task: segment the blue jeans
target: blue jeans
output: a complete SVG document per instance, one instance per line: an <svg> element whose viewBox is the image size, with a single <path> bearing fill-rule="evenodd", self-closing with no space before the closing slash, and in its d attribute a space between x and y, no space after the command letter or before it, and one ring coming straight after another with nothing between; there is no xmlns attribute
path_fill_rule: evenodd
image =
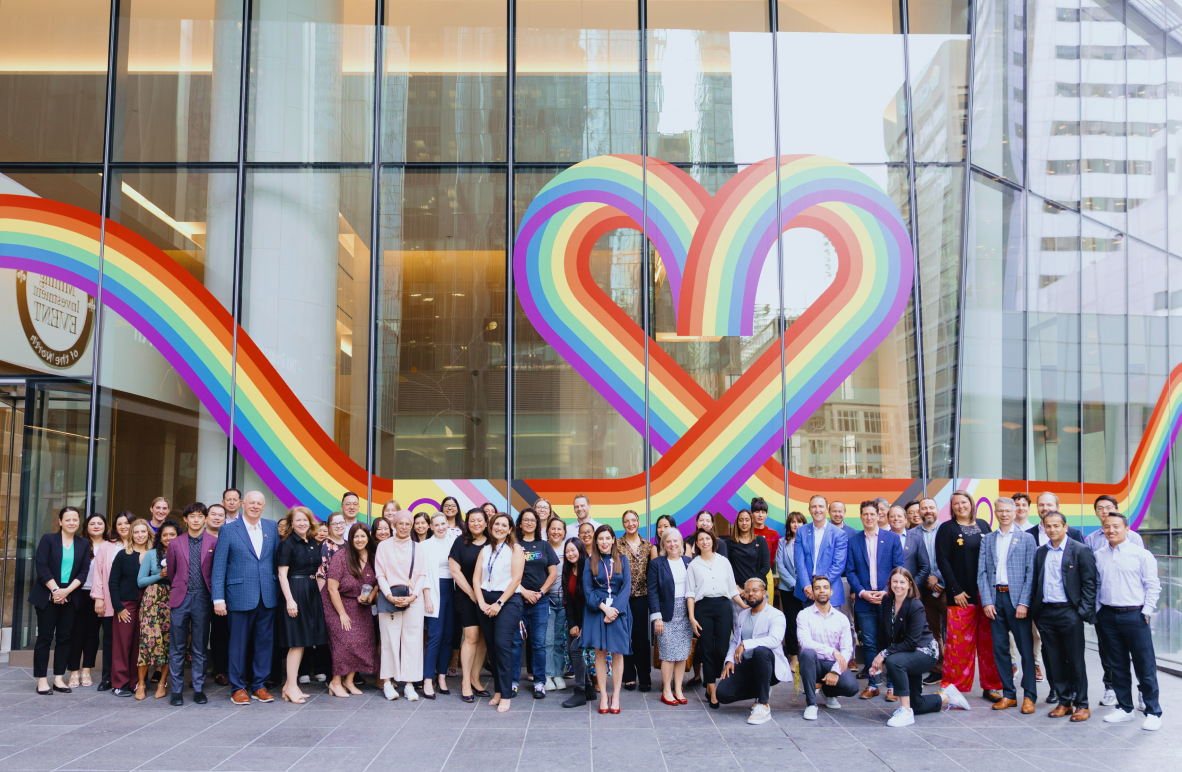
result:
<svg viewBox="0 0 1182 772"><path fill-rule="evenodd" d="M431 679L440 674L446 674L451 652L451 645L454 622L454 580L441 578L439 582L439 597L436 601L438 617L425 617L427 639L424 654L424 679Z"/></svg>
<svg viewBox="0 0 1182 772"><path fill-rule="evenodd" d="M565 674L566 647L565 643L566 625L565 609L561 606L555 607L551 605L545 641L545 648L547 655L546 677L551 678L561 677Z"/></svg>
<svg viewBox="0 0 1182 772"><path fill-rule="evenodd" d="M523 601L522 622L528 635L532 642L532 671L537 685L545 684L547 656L545 645L546 635L549 618L550 602L544 594L536 603L532 604ZM514 638L512 653L512 665L513 683L517 684L521 672L523 640L519 630Z"/></svg>
<svg viewBox="0 0 1182 772"><path fill-rule="evenodd" d="M874 605L874 611L855 611L864 651L863 658L867 666L874 660L878 653L877 644L877 636L879 620L879 607ZM878 676L870 675L868 681L870 686L878 686Z"/></svg>

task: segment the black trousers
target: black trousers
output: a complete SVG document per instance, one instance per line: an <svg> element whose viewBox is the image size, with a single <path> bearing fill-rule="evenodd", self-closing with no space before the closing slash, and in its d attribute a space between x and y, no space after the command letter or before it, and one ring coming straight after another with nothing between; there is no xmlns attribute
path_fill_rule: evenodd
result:
<svg viewBox="0 0 1182 772"><path fill-rule="evenodd" d="M1037 702L1035 664L1033 650L1033 636L1032 621L1029 615L1022 619L1017 618L1015 609L1009 592L997 592L994 601L995 617L991 622L991 631L996 667L1003 685L1003 696L1010 699L1016 699L1016 695L1009 642L1011 632L1019 649L1022 666L1022 686L1025 697Z"/></svg>
<svg viewBox="0 0 1182 772"><path fill-rule="evenodd" d="M73 631L71 635L71 645L68 666L68 670L76 672L83 668L91 669L95 665L99 643L99 635L102 628L101 619L95 612L95 602L86 595L81 605L76 611Z"/></svg>
<svg viewBox="0 0 1182 772"><path fill-rule="evenodd" d="M783 645L785 653L790 657L799 655L800 648L797 636L797 617L804 607L804 602L797 598L792 592L781 589L776 594L776 599L786 618L786 631Z"/></svg>
<svg viewBox="0 0 1182 772"><path fill-rule="evenodd" d="M478 618L488 651L494 682L493 692L507 699L512 697L512 687L517 675L512 672L513 651L514 641L518 633L523 611L523 600L519 594L513 594L494 618L481 613ZM499 591L482 590L486 604L495 604L503 593Z"/></svg>
<svg viewBox="0 0 1182 772"><path fill-rule="evenodd" d="M702 629L698 637L696 653L702 659L702 675L704 684L714 684L721 672L733 630L733 604L730 598L711 597L696 601L694 609L694 617Z"/></svg>
<svg viewBox="0 0 1182 772"><path fill-rule="evenodd" d="M228 675L229 669L229 643L230 639L229 626L229 615L221 616L211 613L207 638L209 642L210 654L208 661L212 673L219 675Z"/></svg>
<svg viewBox="0 0 1182 772"><path fill-rule="evenodd" d="M112 665L114 657L113 628L114 616L104 616L100 618L100 623L102 631L103 645L102 682L110 685L111 681Z"/></svg>
<svg viewBox="0 0 1182 772"><path fill-rule="evenodd" d="M1134 709L1129 668L1130 659L1138 678L1140 693L1145 703L1147 715L1161 715L1158 684L1156 674L1156 660L1152 642L1150 627L1143 619L1140 609L1121 613L1108 606L1102 606L1097 614L1096 629L1098 638L1101 643L1100 652L1117 698L1118 707L1129 713Z"/></svg>
<svg viewBox="0 0 1182 772"><path fill-rule="evenodd" d="M775 675L775 659L773 651L766 647L753 648L751 657L742 659L731 675L718 681L716 688L716 697L721 704L729 704L740 700L755 699L762 704L768 704L770 699L770 688L779 682Z"/></svg>
<svg viewBox="0 0 1182 772"><path fill-rule="evenodd" d="M637 681L640 687L651 688L651 644L649 638L649 609L647 596L633 596L628 599L632 617L631 648L633 653L624 655L623 682Z"/></svg>
<svg viewBox="0 0 1182 772"><path fill-rule="evenodd" d="M816 705L815 685L823 679L833 668L835 661L821 658L814 649L802 648L799 655L799 669L803 692L806 699L806 705ZM839 675L837 684L833 686L823 685L822 691L826 697L855 696L859 691L855 672L848 668Z"/></svg>
<svg viewBox="0 0 1182 772"><path fill-rule="evenodd" d="M1043 658L1051 688L1058 692L1060 705L1068 707L1088 708L1088 684L1085 661L1084 622L1072 605L1068 603L1045 604L1041 607L1037 624L1041 635Z"/></svg>
<svg viewBox="0 0 1182 772"><path fill-rule="evenodd" d="M62 605L49 601L44 609L37 609L38 632L35 644L33 674L35 678L47 677L50 649L54 647L54 676L64 675L68 667L71 644L71 637L75 623L76 609L71 599ZM56 632L56 647L52 646Z"/></svg>
<svg viewBox="0 0 1182 772"><path fill-rule="evenodd" d="M897 697L909 696L914 715L938 712L942 709L942 699L937 694L923 695L923 676L933 668L938 660L929 654L917 652L895 653L885 658L883 665L889 681L893 686Z"/></svg>

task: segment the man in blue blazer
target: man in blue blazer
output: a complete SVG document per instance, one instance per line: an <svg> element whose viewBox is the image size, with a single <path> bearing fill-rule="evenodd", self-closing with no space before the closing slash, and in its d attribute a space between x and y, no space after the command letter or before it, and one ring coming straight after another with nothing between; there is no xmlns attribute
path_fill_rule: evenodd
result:
<svg viewBox="0 0 1182 772"><path fill-rule="evenodd" d="M252 697L262 702L273 702L273 698L264 687L265 678L270 673L274 630L274 609L277 602L277 586L275 557L280 540L276 522L261 518L266 503L262 492L250 491L244 496L242 516L220 529L216 545L212 573L212 598L215 615L229 615L229 678L233 689L232 702L237 705L248 705ZM254 654L252 666L253 682L247 685L245 677L247 652L252 642Z"/></svg>
<svg viewBox="0 0 1182 772"><path fill-rule="evenodd" d="M903 552L899 537L890 532L880 530L878 507L874 500L861 502L860 508L863 532L850 540L847 561L846 574L856 599L854 608L861 634L864 662L871 663L877 655L877 634L881 603L889 588L889 578L892 570L903 565ZM868 684L859 695L861 699L870 699L879 694L877 675L868 675Z"/></svg>
<svg viewBox="0 0 1182 772"><path fill-rule="evenodd" d="M925 545L922 528L909 528L902 536L903 565L912 575L913 579L918 587L922 588L931 570L929 555ZM898 534L895 529L896 509L901 512L905 523L907 516L907 510L901 506L895 505L890 508L889 518L892 526L892 532Z"/></svg>
<svg viewBox="0 0 1182 772"><path fill-rule="evenodd" d="M829 578L831 586L841 587L840 579L846 568L847 542L846 534L827 520L827 500L822 496L816 495L810 500L809 509L813 522L798 527L794 547L794 555L797 577L794 595L808 606L812 603L812 576L823 575ZM843 599L834 593L831 603L834 607L840 607Z"/></svg>
<svg viewBox="0 0 1182 772"><path fill-rule="evenodd" d="M1011 497L1001 497L994 502L994 513L998 528L982 537L978 564L977 581L982 612L990 619L996 668L1003 684L1003 698L994 704L993 710L1003 710L1017 705L1009 641L1012 634L1019 650L1022 663L1022 685L1024 693L1021 710L1023 714L1033 714L1037 698L1033 643L1032 617L1027 613L1031 602L1036 548L1034 538L1014 525L1015 503Z"/></svg>

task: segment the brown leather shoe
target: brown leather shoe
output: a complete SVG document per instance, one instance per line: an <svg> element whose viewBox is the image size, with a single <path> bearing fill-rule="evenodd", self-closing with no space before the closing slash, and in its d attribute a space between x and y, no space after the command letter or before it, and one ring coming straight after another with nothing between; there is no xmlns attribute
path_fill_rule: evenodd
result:
<svg viewBox="0 0 1182 772"><path fill-rule="evenodd" d="M1048 713L1048 716L1054 718L1058 718L1070 715L1072 712L1068 706L1058 705Z"/></svg>
<svg viewBox="0 0 1182 772"><path fill-rule="evenodd" d="M1044 681L1043 673L1040 666L1036 665L1035 667L1036 677L1036 681L1040 682Z"/></svg>
<svg viewBox="0 0 1182 772"><path fill-rule="evenodd" d="M984 689L982 696L987 702L996 703L1002 699L1002 693L996 690Z"/></svg>
<svg viewBox="0 0 1182 772"><path fill-rule="evenodd" d="M1008 698L1002 698L993 704L992 709L995 710L1002 710L1014 707L1018 705L1016 700Z"/></svg>
<svg viewBox="0 0 1182 772"><path fill-rule="evenodd" d="M893 688L888 688L884 699L887 702L898 702L898 698L895 694Z"/></svg>
<svg viewBox="0 0 1182 772"><path fill-rule="evenodd" d="M262 703L269 703L274 702L273 696L264 688L260 688L253 693L252 697Z"/></svg>
<svg viewBox="0 0 1182 772"><path fill-rule="evenodd" d="M226 674L219 673L214 675L214 681L220 686L228 686L229 684L228 678Z"/></svg>
<svg viewBox="0 0 1182 772"><path fill-rule="evenodd" d="M250 705L250 697L245 689L238 689L233 694L231 698L233 704L238 705Z"/></svg>
<svg viewBox="0 0 1182 772"><path fill-rule="evenodd" d="M859 695L859 699L867 700L879 695L879 691L878 687L872 686L866 686Z"/></svg>
<svg viewBox="0 0 1182 772"><path fill-rule="evenodd" d="M1080 722L1087 721L1090 717L1090 710L1086 708L1076 708L1070 718L1070 722Z"/></svg>
<svg viewBox="0 0 1182 772"><path fill-rule="evenodd" d="M1021 713L1029 715L1035 713L1035 703L1028 697L1024 697L1021 707Z"/></svg>

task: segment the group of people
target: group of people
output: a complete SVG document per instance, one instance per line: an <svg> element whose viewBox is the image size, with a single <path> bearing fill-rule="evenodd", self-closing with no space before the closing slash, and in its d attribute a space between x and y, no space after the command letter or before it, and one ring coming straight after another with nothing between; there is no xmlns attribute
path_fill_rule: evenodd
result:
<svg viewBox="0 0 1182 772"><path fill-rule="evenodd" d="M1024 492L992 502L997 531L976 516L971 494L955 491L945 523L933 498L892 506L883 498L860 503L861 531L845 523L845 504L815 495L809 502L810 523L799 511L788 514L783 535L767 526L768 503L756 497L721 538L711 512L699 512L688 537L669 514L658 517L652 543L641 536L638 512L624 512L622 535L592 519L589 497L574 498L575 522L566 523L543 498L513 518L489 503L462 514L456 498L444 498L438 511L411 513L392 500L369 525L359 520L360 498L350 491L324 523L299 505L278 522L264 518L264 494L229 489L217 505L190 504L175 521L166 499L155 500L145 520L124 511L111 520L66 506L59 514L59 531L44 535L35 555L36 580L28 596L39 617L34 667L38 693L49 695L92 684L100 634L105 648L99 689L142 700L155 682L154 696L180 706L187 667L196 704L204 704L206 673L230 689L233 704L274 701L270 689L281 683L281 699L302 704L313 679L342 699L359 693L368 675L390 700L450 695L448 677L460 678L460 700L484 698L501 713L509 710L525 664L535 700L571 687L563 708L597 702L599 713L621 713L620 689L651 691L651 667L660 666L662 704L685 705L685 687L703 683L709 707L752 699L749 724L770 721L770 688L798 677L808 721L818 717L818 692L829 710L845 695L900 703L887 724L900 727L941 708L967 709L976 670L995 711L1019 706L1014 678L1021 661L1022 713L1033 713L1045 662L1053 717L1089 718L1083 622L1095 622L1105 677L1106 722L1134 720L1130 661L1137 675L1145 729L1158 729L1161 715L1149 625L1160 591L1155 561L1107 495L1094 502L1101 528L1084 538L1066 523L1053 492L1037 497L1038 524L1029 523L1030 499ZM923 695L924 685L940 685L939 693Z"/></svg>

